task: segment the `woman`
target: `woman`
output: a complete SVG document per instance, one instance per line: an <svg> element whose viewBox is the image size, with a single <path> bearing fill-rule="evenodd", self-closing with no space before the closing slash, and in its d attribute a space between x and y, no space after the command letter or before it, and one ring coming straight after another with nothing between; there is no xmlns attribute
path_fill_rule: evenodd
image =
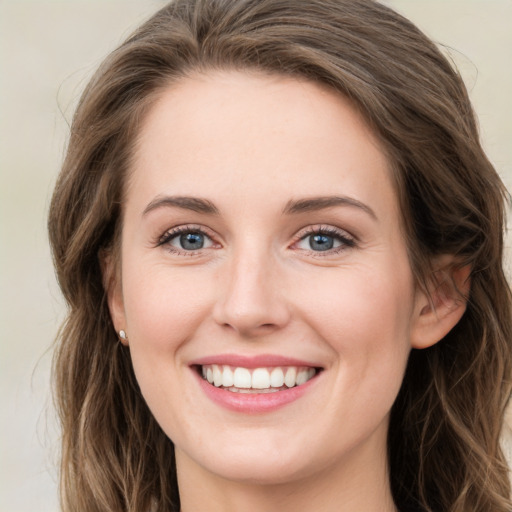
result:
<svg viewBox="0 0 512 512"><path fill-rule="evenodd" d="M409 22L381 4L365 0L176 0L157 13L105 61L85 91L73 123L67 156L52 201L48 226L59 280L70 309L55 360L56 388L63 430L62 501L64 510L166 511L189 510L503 511L510 510L508 472L499 444L501 422L510 391L511 302L502 266L505 189L480 147L474 116L462 81L433 44Z"/></svg>

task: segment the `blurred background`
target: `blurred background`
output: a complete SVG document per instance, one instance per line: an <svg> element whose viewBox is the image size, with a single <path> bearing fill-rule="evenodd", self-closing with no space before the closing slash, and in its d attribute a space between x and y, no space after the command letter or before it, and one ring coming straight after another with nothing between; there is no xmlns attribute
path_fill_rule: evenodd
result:
<svg viewBox="0 0 512 512"><path fill-rule="evenodd" d="M0 401L0 511L5 512L56 512L58 508L57 488L59 435L52 407L50 380L51 352L54 337L65 311L54 276L46 236L46 216L51 193L65 149L69 124L74 107L87 80L106 54L113 49L141 22L166 2L158 0L0 0ZM443 47L458 67L466 82L480 120L482 139L490 157L509 188L512 184L512 0L385 0L388 4L407 16Z"/></svg>

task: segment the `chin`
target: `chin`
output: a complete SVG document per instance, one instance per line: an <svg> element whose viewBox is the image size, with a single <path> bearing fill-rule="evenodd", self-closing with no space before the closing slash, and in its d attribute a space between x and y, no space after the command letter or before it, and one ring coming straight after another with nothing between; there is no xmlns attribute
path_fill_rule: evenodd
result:
<svg viewBox="0 0 512 512"><path fill-rule="evenodd" d="M185 453L177 449L177 459L178 465L182 464L201 469L206 472L219 478L243 484L262 485L275 485L291 483L313 476L332 464L332 453L317 453L315 457L309 457L315 450L307 450L302 440L295 447L288 436L288 442L282 439L274 438L270 443L268 431L266 435L268 441L262 444L262 438L266 436L261 432L256 438L250 439L250 435L246 436L235 437L231 443L227 440L213 443L214 449L208 449L208 454L204 451L200 453L195 450ZM247 439L247 443L243 443L243 437Z"/></svg>
<svg viewBox="0 0 512 512"><path fill-rule="evenodd" d="M295 482L309 476L312 471L312 465L300 465L283 461L254 459L249 459L245 458L245 460L222 461L220 464L218 460L210 466L205 466L208 471L224 479L242 484L259 485L277 485Z"/></svg>

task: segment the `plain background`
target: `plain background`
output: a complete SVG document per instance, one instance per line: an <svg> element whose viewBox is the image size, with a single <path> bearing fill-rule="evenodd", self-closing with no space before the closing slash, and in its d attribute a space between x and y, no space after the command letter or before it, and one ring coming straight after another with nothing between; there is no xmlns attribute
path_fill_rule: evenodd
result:
<svg viewBox="0 0 512 512"><path fill-rule="evenodd" d="M53 273L45 226L49 200L66 144L68 127L77 99L88 78L107 53L113 49L143 20L163 4L163 0L0 0L0 371L0 511L5 512L56 512L57 508L58 431L51 406L50 381L51 348L56 331L65 311ZM483 143L509 189L512 182L512 0L387 0L389 4L414 21L437 42L442 42L464 77L479 116Z"/></svg>

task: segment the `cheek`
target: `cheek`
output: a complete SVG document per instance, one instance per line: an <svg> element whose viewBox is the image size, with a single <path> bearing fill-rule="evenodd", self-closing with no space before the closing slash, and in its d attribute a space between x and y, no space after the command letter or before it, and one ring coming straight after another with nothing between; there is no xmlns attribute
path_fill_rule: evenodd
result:
<svg viewBox="0 0 512 512"><path fill-rule="evenodd" d="M183 396L183 392L168 394L183 380L182 349L198 330L211 309L212 300L211 287L205 286L205 276L193 276L191 272L177 271L162 265L152 268L144 265L129 267L127 262L123 289L131 358L135 374L143 395L152 411L159 412L158 420L163 410L166 423L173 423L175 414L171 411L180 409L178 396Z"/></svg>
<svg viewBox="0 0 512 512"><path fill-rule="evenodd" d="M177 271L163 265L150 269L141 264L140 269L127 267L126 275L130 277L123 280L123 291L128 327L132 339L139 338L144 339L153 346L162 350L168 349L181 339L186 338L189 331L199 324L210 309L212 301L211 291L208 282L202 272Z"/></svg>
<svg viewBox="0 0 512 512"><path fill-rule="evenodd" d="M408 275L390 274L373 270L368 267L360 267L359 269L347 271L343 269L308 281L307 285L296 291L295 296L300 297L302 314L315 323L320 332L324 332L326 337L343 339L348 338L358 345L373 341L360 336L364 333L380 333L383 339L389 339L398 334L404 335L408 331L413 305L412 280Z"/></svg>
<svg viewBox="0 0 512 512"><path fill-rule="evenodd" d="M334 273L324 280L318 279L311 282L309 293L301 295L301 313L313 331L330 346L335 355L334 360L343 370L337 373L346 385L359 392L366 390L378 396L388 388L393 395L400 385L410 349L409 335L413 308L412 278L408 272L391 274L367 267L361 267L355 271Z"/></svg>
<svg viewBox="0 0 512 512"><path fill-rule="evenodd" d="M130 261L124 261L123 293L131 358L137 380L144 397L160 424L165 425L168 432L182 432L190 418L182 418L179 412L185 406L187 389L182 387L183 375L187 368L182 365L182 349L198 330L211 310L213 286L208 286L209 281L196 269L191 272L173 269L169 266L130 265ZM177 417L181 418L180 423L176 424Z"/></svg>

